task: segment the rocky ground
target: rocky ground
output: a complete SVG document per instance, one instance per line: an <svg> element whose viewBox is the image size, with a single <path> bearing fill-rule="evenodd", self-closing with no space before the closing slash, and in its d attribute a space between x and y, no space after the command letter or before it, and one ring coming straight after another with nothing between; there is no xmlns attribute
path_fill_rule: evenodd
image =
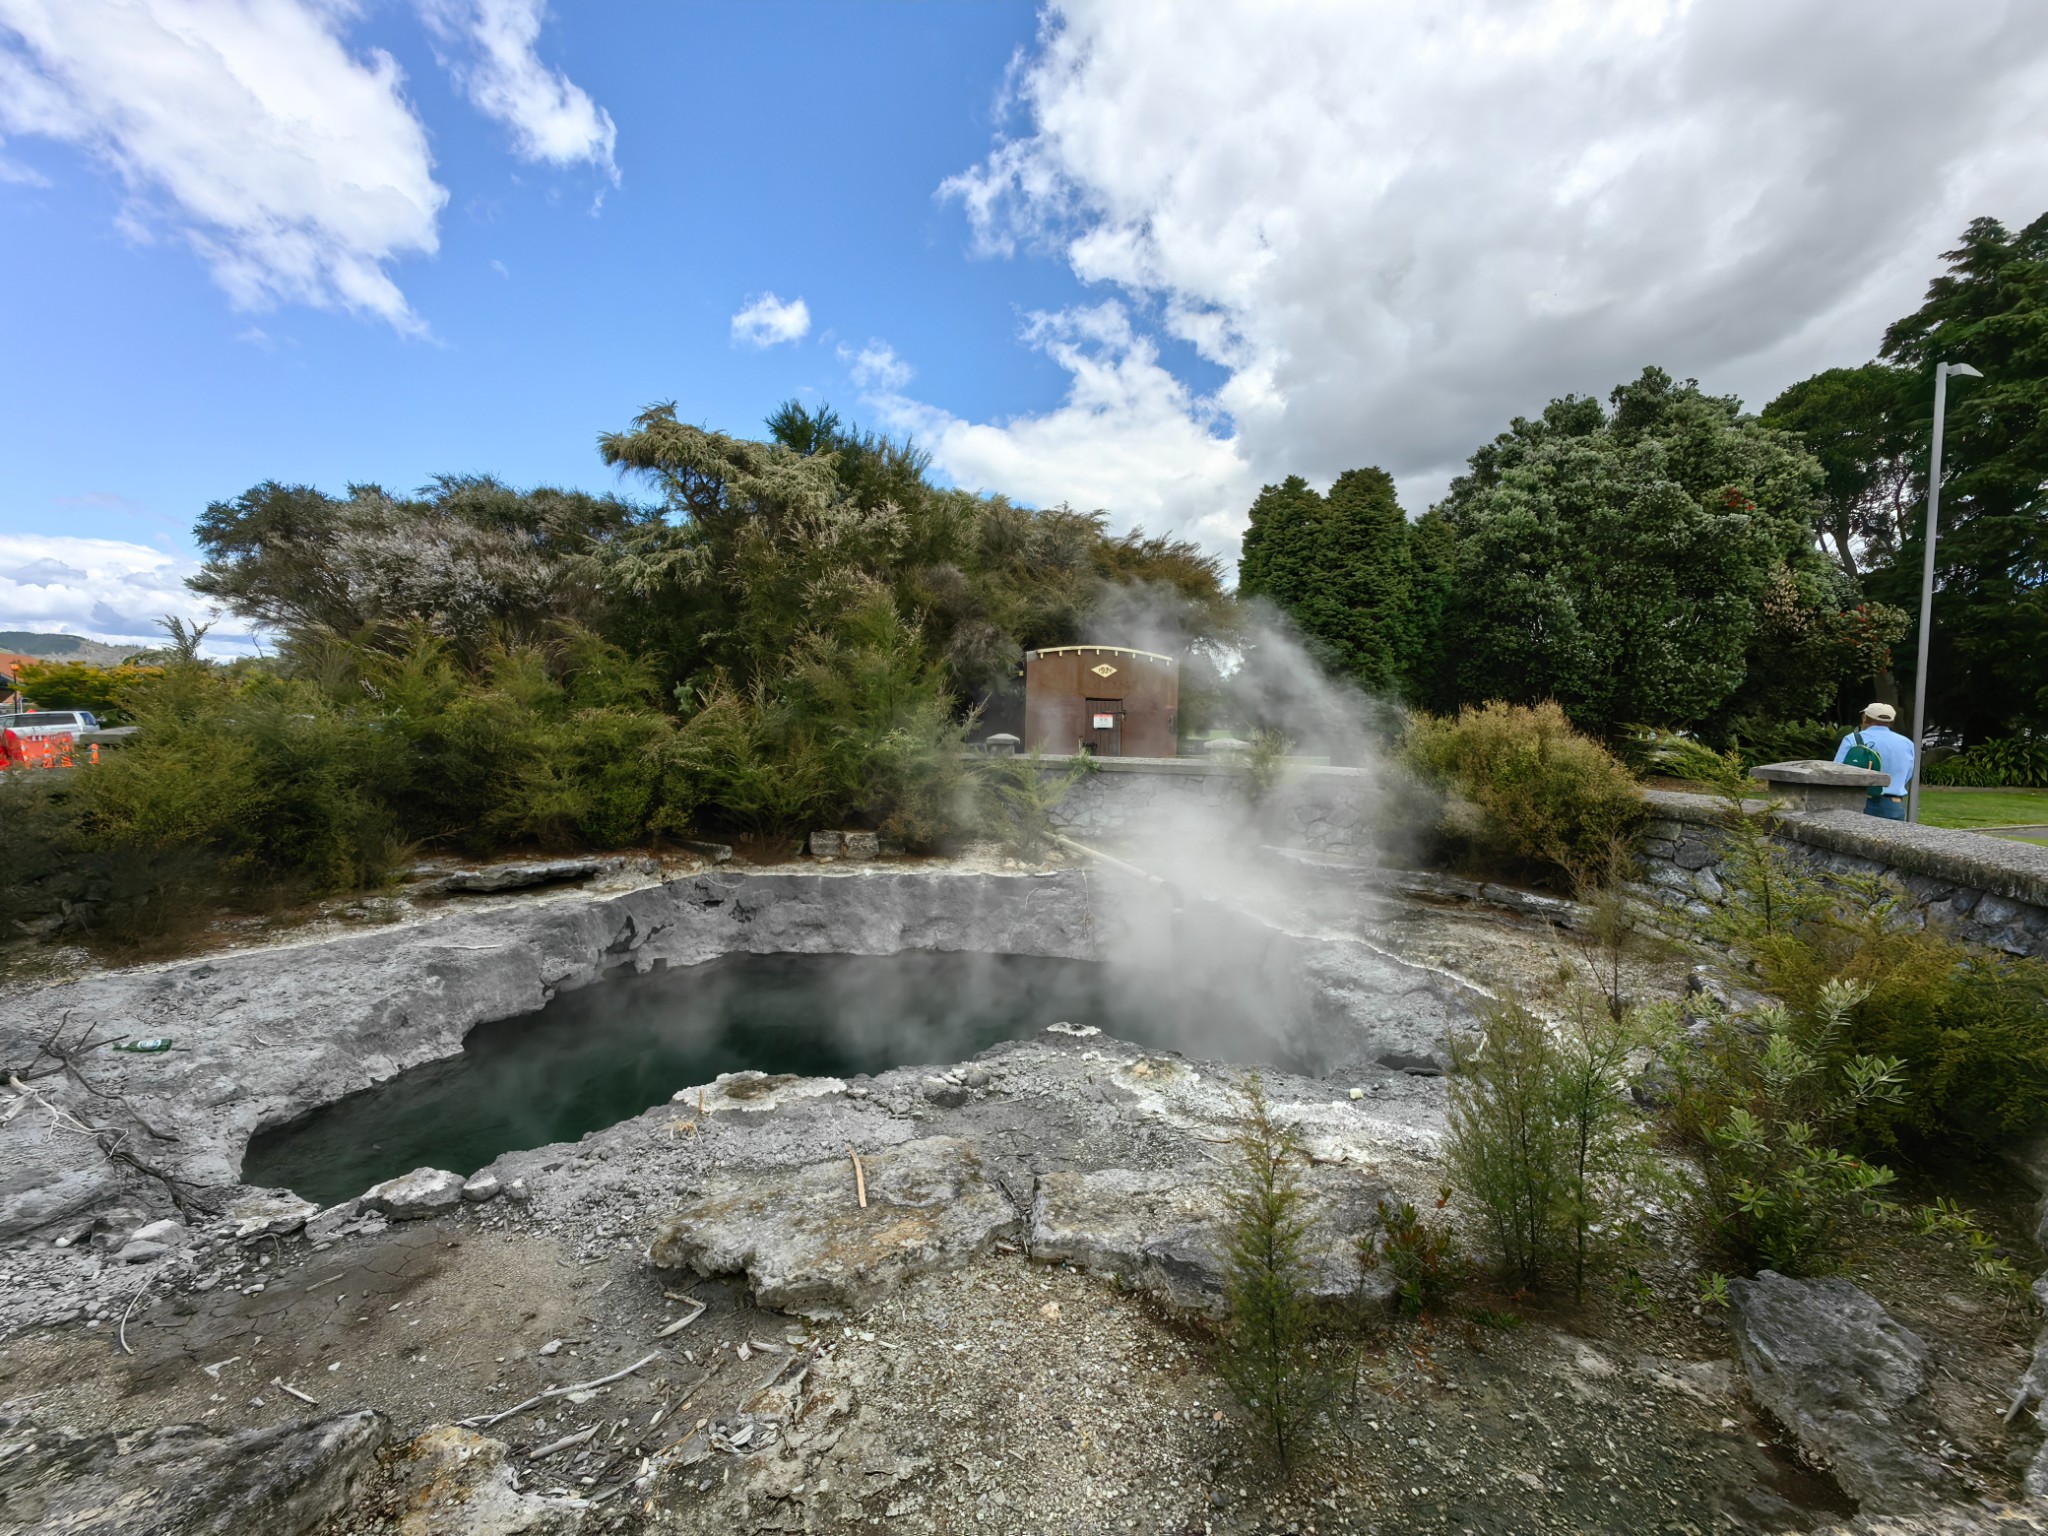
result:
<svg viewBox="0 0 2048 1536"><path fill-rule="evenodd" d="M2032 1318L1977 1288L1954 1257L1900 1238L1847 1295L1796 1288L1738 1300L1734 1325L1693 1308L1693 1261L1673 1216L1647 1211L1641 1260L1576 1309L1473 1290L1428 1325L1389 1312L1385 1279L1359 1270L1350 1245L1383 1198L1434 1202L1444 1086L1430 1063L1357 1060L1318 1079L1267 1073L1267 1091L1308 1143L1324 1289L1347 1321L1329 1338L1349 1385L1329 1450L1287 1480L1273 1477L1209 1365L1222 1205L1242 1071L1062 1028L952 1068L852 1080L728 1078L574 1144L506 1155L474 1181L420 1180L323 1213L242 1190L232 1216L175 1221L157 1184L129 1177L116 1207L66 1218L0 1249L0 1531L659 1532L841 1531L1778 1532L1849 1520L1862 1493L1867 1531L2038 1530L2015 1498L2039 1431L2001 1418L2027 1356ZM1406 903L1348 937L1484 988L1554 986L1575 950L1539 913ZM0 1136L78 1139L30 1104ZM1867 1524L1904 1488L1895 1524Z"/></svg>

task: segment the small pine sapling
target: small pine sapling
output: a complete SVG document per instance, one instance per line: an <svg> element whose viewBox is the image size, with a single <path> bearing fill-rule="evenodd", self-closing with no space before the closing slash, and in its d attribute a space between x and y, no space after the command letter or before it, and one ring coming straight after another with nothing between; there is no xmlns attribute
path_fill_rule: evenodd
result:
<svg viewBox="0 0 2048 1536"><path fill-rule="evenodd" d="M1311 1290L1310 1239L1306 1189L1299 1171L1307 1159L1296 1132L1277 1117L1256 1072L1241 1089L1237 1175L1225 1198L1230 1224L1225 1263L1225 1294L1228 1310L1218 1365L1220 1375L1254 1422L1264 1446L1284 1469L1310 1450L1340 1387L1332 1350L1318 1347L1318 1316Z"/></svg>

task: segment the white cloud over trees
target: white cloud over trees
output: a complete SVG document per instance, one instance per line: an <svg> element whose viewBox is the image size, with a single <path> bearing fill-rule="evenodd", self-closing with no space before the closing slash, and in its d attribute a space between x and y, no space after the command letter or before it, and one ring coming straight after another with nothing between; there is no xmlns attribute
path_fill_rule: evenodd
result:
<svg viewBox="0 0 2048 1536"><path fill-rule="evenodd" d="M897 420L921 423L941 467L967 482L1100 504L1229 547L1252 486L1296 470L1320 479L1373 460L1401 475L1411 506L1431 498L1474 446L1559 392L1601 392L1654 362L1761 401L1804 372L1871 356L1885 322L1908 310L1971 215L2034 216L2048 163L2048 9L2019 0L1964 8L1794 0L1587 6L1563 1L1437 6L1060 0L1007 87L1023 128L941 189L962 207L984 256L1050 251L1084 281L1123 296L1121 329L1102 304L1026 321L1022 335L1073 373L1069 396L1050 412L976 425L897 400ZM1174 342L1200 357L1198 370L1175 364Z"/></svg>

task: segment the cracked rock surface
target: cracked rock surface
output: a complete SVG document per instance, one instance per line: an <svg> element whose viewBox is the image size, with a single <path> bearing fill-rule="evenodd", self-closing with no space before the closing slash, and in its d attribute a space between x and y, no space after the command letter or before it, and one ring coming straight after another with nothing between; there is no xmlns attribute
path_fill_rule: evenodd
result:
<svg viewBox="0 0 2048 1536"><path fill-rule="evenodd" d="M972 1259L1000 1237L1015 1236L1019 1222L1012 1202L988 1179L974 1146L953 1136L933 1136L909 1141L866 1158L858 1181L850 1157L769 1173L719 1174L655 1235L650 1257L660 1267L689 1269L706 1276L744 1273L759 1305L804 1315L833 1315L864 1308L909 1277ZM849 1180L855 1180L856 1200L847 1200Z"/></svg>
<svg viewBox="0 0 2048 1536"><path fill-rule="evenodd" d="M1922 1338L1891 1317L1877 1301L1851 1282L1835 1278L1796 1280L1766 1269L1754 1279L1729 1282L1731 1322L1739 1359L1759 1402L1794 1435L1810 1458L1830 1471L1866 1513L1918 1512L1958 1495L1961 1489L1940 1458L1941 1433L1929 1395L1929 1351Z"/></svg>
<svg viewBox="0 0 2048 1536"><path fill-rule="evenodd" d="M229 1434L196 1425L172 1425L123 1436L46 1427L31 1418L0 1419L0 1532L31 1536L303 1536L353 1501L387 1435L386 1421L372 1411Z"/></svg>

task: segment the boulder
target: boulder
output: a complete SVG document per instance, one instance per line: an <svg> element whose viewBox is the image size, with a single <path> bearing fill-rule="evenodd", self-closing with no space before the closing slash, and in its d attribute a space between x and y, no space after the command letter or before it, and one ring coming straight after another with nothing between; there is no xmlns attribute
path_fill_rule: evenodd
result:
<svg viewBox="0 0 2048 1536"><path fill-rule="evenodd" d="M624 861L612 859L563 859L506 863L455 872L433 881L423 888L422 894L487 894L586 879L618 869Z"/></svg>
<svg viewBox="0 0 2048 1536"><path fill-rule="evenodd" d="M1108 1170L1043 1174L1035 1182L1028 1247L1033 1260L1068 1263L1115 1278L1177 1309L1219 1316L1223 1312L1228 1218L1224 1190L1214 1179L1182 1170ZM1324 1300L1365 1299L1383 1306L1398 1288L1391 1275L1379 1269L1361 1272L1353 1237L1377 1224L1376 1203L1387 1195L1386 1185L1348 1169L1316 1168L1308 1170L1311 1292Z"/></svg>
<svg viewBox="0 0 2048 1536"><path fill-rule="evenodd" d="M131 1264L149 1262L162 1257L171 1251L170 1247L163 1243L133 1238L114 1255L117 1263Z"/></svg>
<svg viewBox="0 0 2048 1536"><path fill-rule="evenodd" d="M504 1191L502 1182L496 1174L487 1170L473 1175L462 1184L460 1194L462 1200L473 1203L483 1203L495 1198Z"/></svg>
<svg viewBox="0 0 2048 1536"><path fill-rule="evenodd" d="M744 1273L760 1305L817 1317L861 1309L911 1276L966 1263L998 1238L1017 1234L1017 1210L989 1178L974 1147L953 1137L930 1137L862 1156L868 1206L858 1205L854 1170L847 1158L790 1169L712 1174L694 1200L659 1230L649 1254L663 1268L687 1268L705 1276Z"/></svg>
<svg viewBox="0 0 2048 1536"><path fill-rule="evenodd" d="M131 1243L137 1241L157 1243L169 1247L182 1247L192 1240L191 1230L180 1220L173 1217L151 1222L138 1228L129 1235Z"/></svg>
<svg viewBox="0 0 2048 1536"><path fill-rule="evenodd" d="M374 1186L361 1197L363 1207L397 1220L424 1219L453 1209L461 1203L465 1180L460 1175L444 1170L422 1167Z"/></svg>
<svg viewBox="0 0 2048 1536"><path fill-rule="evenodd" d="M969 1090L962 1084L935 1075L925 1077L920 1084L920 1091L925 1100L937 1108L948 1109L958 1108L965 1104L969 1097Z"/></svg>
<svg viewBox="0 0 2048 1536"><path fill-rule="evenodd" d="M287 1190L259 1190L229 1204L226 1216L234 1225L234 1238L244 1241L267 1235L286 1235L300 1229L319 1208Z"/></svg>
<svg viewBox="0 0 2048 1536"><path fill-rule="evenodd" d="M366 1411L261 1430L229 1432L192 1424L92 1435L42 1425L32 1418L0 1418L0 1531L68 1536L302 1536L351 1504L388 1432L385 1419Z"/></svg>
<svg viewBox="0 0 2048 1536"><path fill-rule="evenodd" d="M1860 1288L1841 1279L1796 1280L1766 1269L1754 1279L1729 1282L1731 1322L1739 1359L1757 1401L1795 1436L1809 1459L1828 1469L1865 1514L1918 1513L1965 1492L1936 1454L1941 1437L1930 1397L1927 1344Z"/></svg>
<svg viewBox="0 0 2048 1536"><path fill-rule="evenodd" d="M352 1198L318 1211L306 1220L304 1232L309 1242L319 1243L333 1241L361 1215L361 1198Z"/></svg>
<svg viewBox="0 0 2048 1536"><path fill-rule="evenodd" d="M443 1425L423 1432L393 1460L395 1536L569 1536L581 1528L590 1502L580 1498L549 1497L521 1491L502 1442L459 1427Z"/></svg>
<svg viewBox="0 0 2048 1536"><path fill-rule="evenodd" d="M138 1229L150 1222L151 1218L139 1208L123 1205L110 1208L99 1213L89 1227L89 1245L97 1251L112 1252L124 1246Z"/></svg>

